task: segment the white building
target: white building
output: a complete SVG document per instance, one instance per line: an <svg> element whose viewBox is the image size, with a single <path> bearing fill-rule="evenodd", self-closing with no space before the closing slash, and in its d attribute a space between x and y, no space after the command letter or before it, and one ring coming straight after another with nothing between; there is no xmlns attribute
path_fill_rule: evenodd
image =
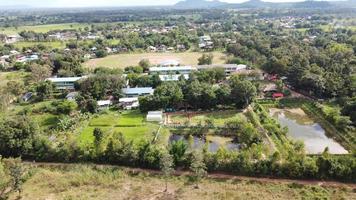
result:
<svg viewBox="0 0 356 200"><path fill-rule="evenodd" d="M212 49L213 47L213 43L210 36L203 36L199 37L199 48L204 49Z"/></svg>
<svg viewBox="0 0 356 200"><path fill-rule="evenodd" d="M119 101L119 106L126 110L129 110L134 109L139 107L139 102L138 97L131 97L127 98L120 98Z"/></svg>
<svg viewBox="0 0 356 200"><path fill-rule="evenodd" d="M178 81L181 76L183 76L185 80L188 80L189 79L189 75L187 74L170 74L166 75L159 75L160 80L163 81Z"/></svg>
<svg viewBox="0 0 356 200"><path fill-rule="evenodd" d="M55 78L51 78L45 79L49 81L50 81L55 84L57 89L63 90L67 89L69 90L73 90L75 82L79 81L80 79L85 78L84 76L82 77L71 77Z"/></svg>
<svg viewBox="0 0 356 200"><path fill-rule="evenodd" d="M201 65L197 66L197 69L200 71L207 70L205 69L218 68L224 68L225 74L227 75L231 75L229 74L240 72L247 69L247 65L239 64L240 65L234 64L222 64L220 65Z"/></svg>
<svg viewBox="0 0 356 200"><path fill-rule="evenodd" d="M98 109L101 110L108 109L112 104L111 100L99 100L98 102L97 100Z"/></svg>
<svg viewBox="0 0 356 200"><path fill-rule="evenodd" d="M122 91L125 97L136 97L149 95L153 95L154 91L155 90L151 87L140 87L136 88L123 88Z"/></svg>
<svg viewBox="0 0 356 200"><path fill-rule="evenodd" d="M174 67L153 67L149 68L149 73L152 74L159 74L163 75L174 74L190 74L192 72L198 70L194 67L190 66L176 66Z"/></svg>
<svg viewBox="0 0 356 200"><path fill-rule="evenodd" d="M70 101L75 101L75 99L78 95L78 92L71 92L66 95L66 99Z"/></svg>
<svg viewBox="0 0 356 200"><path fill-rule="evenodd" d="M161 111L152 111L148 112L146 119L149 122L162 122L163 120L163 112Z"/></svg>
<svg viewBox="0 0 356 200"><path fill-rule="evenodd" d="M159 66L166 67L175 66L179 66L180 64L180 62L176 60L164 60L166 61L162 61L159 65Z"/></svg>

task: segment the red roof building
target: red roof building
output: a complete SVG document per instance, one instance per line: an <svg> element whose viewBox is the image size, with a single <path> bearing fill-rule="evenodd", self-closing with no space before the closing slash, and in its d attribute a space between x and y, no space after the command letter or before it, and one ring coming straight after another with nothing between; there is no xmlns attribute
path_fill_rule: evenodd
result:
<svg viewBox="0 0 356 200"><path fill-rule="evenodd" d="M274 98L283 98L284 96L284 94L282 93L275 93L271 96Z"/></svg>

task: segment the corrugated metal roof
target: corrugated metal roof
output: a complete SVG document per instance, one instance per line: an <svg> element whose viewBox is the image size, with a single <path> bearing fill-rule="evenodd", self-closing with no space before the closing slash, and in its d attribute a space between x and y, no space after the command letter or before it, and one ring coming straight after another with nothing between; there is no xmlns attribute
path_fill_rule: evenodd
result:
<svg viewBox="0 0 356 200"><path fill-rule="evenodd" d="M124 94L144 94L148 93L152 94L154 91L155 90L151 87L140 87L136 88L123 88L122 91Z"/></svg>
<svg viewBox="0 0 356 200"><path fill-rule="evenodd" d="M150 73L151 72L153 72L158 71L156 72L163 71L173 71L188 70L193 70L197 69L191 66L175 66L173 67L153 67L149 68Z"/></svg>
<svg viewBox="0 0 356 200"><path fill-rule="evenodd" d="M52 82L75 82L85 77L62 77L60 78L51 78L45 79Z"/></svg>

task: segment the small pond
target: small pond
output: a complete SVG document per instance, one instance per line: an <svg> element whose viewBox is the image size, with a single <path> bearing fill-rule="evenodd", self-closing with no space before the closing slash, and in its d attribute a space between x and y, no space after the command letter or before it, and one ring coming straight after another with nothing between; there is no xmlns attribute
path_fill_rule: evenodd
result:
<svg viewBox="0 0 356 200"><path fill-rule="evenodd" d="M239 148L239 144L233 142L233 139L228 137L214 136L207 135L205 139L196 136L192 136L191 139L186 138L182 135L172 134L169 138L169 142L172 143L173 141L177 141L182 140L190 144L193 149L198 149L202 148L205 144L208 144L208 148L209 152L217 152L220 147L222 147L228 150L238 150ZM187 141L190 140L191 140L192 141Z"/></svg>
<svg viewBox="0 0 356 200"><path fill-rule="evenodd" d="M300 108L296 109L278 109L272 108L274 109L270 109L270 114L278 120L283 127L288 127L289 134L293 139L300 140L304 142L307 153L312 154L319 154L323 152L326 147L328 147L331 154L346 154L348 153L342 146L332 139L327 137L323 128L319 124L314 121Z"/></svg>

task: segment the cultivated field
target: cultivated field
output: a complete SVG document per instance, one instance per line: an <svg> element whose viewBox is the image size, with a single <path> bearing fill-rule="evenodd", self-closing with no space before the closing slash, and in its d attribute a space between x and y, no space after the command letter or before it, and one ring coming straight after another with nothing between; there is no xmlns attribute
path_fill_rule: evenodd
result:
<svg viewBox="0 0 356 200"><path fill-rule="evenodd" d="M94 59L88 61L83 65L89 68L103 67L118 68L124 68L128 66L136 66L140 60L145 59L149 59L152 64L158 64L166 60L173 60L171 59L177 60L183 65L196 65L198 62L198 58L202 56L202 52L185 52L183 53L143 53L121 54L109 56L104 58ZM225 63L226 55L220 52L213 52L214 57L213 64L221 64Z"/></svg>
<svg viewBox="0 0 356 200"><path fill-rule="evenodd" d="M173 114L169 115L168 123L173 124L178 124L182 125L188 122L189 122L190 125L195 125L200 123L204 124L207 120L209 120L216 126L223 126L226 121L231 120L235 118L244 119L245 117L242 113L235 110L228 110L226 111L205 112L201 113L185 113Z"/></svg>
<svg viewBox="0 0 356 200"><path fill-rule="evenodd" d="M56 30L74 29L78 30L80 28L84 29L86 27L90 27L90 24L80 23L67 23L65 24L54 24L42 25L30 26L10 27L4 28L6 27L0 27L0 33L9 35L18 33L22 31L32 31L40 33L45 33L49 31Z"/></svg>
<svg viewBox="0 0 356 200"><path fill-rule="evenodd" d="M168 192L164 194L164 177L157 175L151 175L143 172L137 173L128 172L127 169L110 167L98 167L78 165L63 167L39 167L34 171L33 175L24 185L22 195L22 199L31 200L46 199L61 200L74 199L81 200L94 199L98 200L113 199L149 199L156 200L160 199L164 200L183 199L191 200L230 199L262 199L266 200L293 199L355 199L356 195L349 186L332 187L313 185L304 185L296 183L272 182L263 182L246 179L206 179L201 182L199 189L195 189L190 178L186 176L170 177L168 181ZM14 194L11 199L16 199Z"/></svg>
<svg viewBox="0 0 356 200"><path fill-rule="evenodd" d="M87 125L78 129L77 132L79 132L78 141L82 147L93 143L94 139L93 132L95 128L99 128L103 130L108 135L104 138L109 138L112 133L118 132L123 133L124 137L129 140L138 141L145 139L148 139L154 135L152 133L157 131L158 125L153 123L149 123L145 122L145 115L140 113L139 111L125 111L121 113L116 112L112 111L108 111L102 114L99 114L95 117L91 119Z"/></svg>
<svg viewBox="0 0 356 200"><path fill-rule="evenodd" d="M21 41L23 42L17 42L12 44L17 48L21 49L25 47L32 47L38 45L42 45L48 48L53 49L64 49L66 47L66 43L61 41L43 42L31 42Z"/></svg>

